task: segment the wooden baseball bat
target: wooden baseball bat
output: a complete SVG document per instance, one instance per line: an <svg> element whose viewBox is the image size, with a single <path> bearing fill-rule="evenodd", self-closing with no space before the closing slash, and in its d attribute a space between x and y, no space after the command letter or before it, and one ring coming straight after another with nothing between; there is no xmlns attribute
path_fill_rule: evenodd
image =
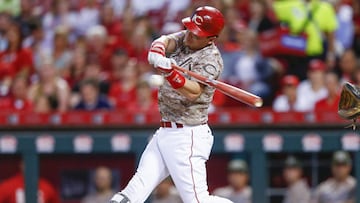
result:
<svg viewBox="0 0 360 203"><path fill-rule="evenodd" d="M175 65L172 65L174 69L175 69L188 75L194 78L200 82L206 85L208 85L214 87L226 95L231 97L243 103L244 103L253 107L260 107L263 105L263 101L260 97L241 89L217 80L207 78L194 72L185 69Z"/></svg>

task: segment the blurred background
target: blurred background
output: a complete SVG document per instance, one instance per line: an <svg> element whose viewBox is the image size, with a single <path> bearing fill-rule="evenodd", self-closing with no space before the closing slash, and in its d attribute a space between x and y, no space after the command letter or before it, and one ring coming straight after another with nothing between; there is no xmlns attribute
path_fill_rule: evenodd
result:
<svg viewBox="0 0 360 203"><path fill-rule="evenodd" d="M343 128L350 123L341 119L336 113L342 84L349 82L360 85L360 2L355 0L110 0L0 0L0 203L36 202L36 197L41 202L87 203L106 202L113 193L122 189L135 171L136 164L147 142L158 126L160 118L157 107L157 87L151 85L150 78L155 71L147 61L147 52L152 41L159 36L183 30L181 19L191 15L197 7L207 5L213 6L221 10L226 20L225 28L216 43L224 59L224 69L221 80L261 96L265 102L264 107L259 109L250 108L216 91L210 110L209 123L214 128L215 141L213 153L208 163L209 189L211 193L230 198L236 203L275 203L279 202L292 203L308 202L317 203L345 203L360 202L360 190L356 188L356 181L360 176L360 144L357 132ZM171 179L166 179L153 193L148 202L174 203L181 202Z"/></svg>

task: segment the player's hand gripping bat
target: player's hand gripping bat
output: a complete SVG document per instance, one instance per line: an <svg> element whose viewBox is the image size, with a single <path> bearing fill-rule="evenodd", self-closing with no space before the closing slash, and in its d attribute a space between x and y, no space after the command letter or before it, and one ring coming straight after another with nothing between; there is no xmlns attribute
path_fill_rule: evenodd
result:
<svg viewBox="0 0 360 203"><path fill-rule="evenodd" d="M217 80L207 78L194 72L185 69L180 67L173 64L172 67L177 70L190 76L194 78L200 82L206 85L208 85L214 87L226 95L231 97L241 102L251 106L254 107L260 107L263 105L263 101L260 97L241 89Z"/></svg>

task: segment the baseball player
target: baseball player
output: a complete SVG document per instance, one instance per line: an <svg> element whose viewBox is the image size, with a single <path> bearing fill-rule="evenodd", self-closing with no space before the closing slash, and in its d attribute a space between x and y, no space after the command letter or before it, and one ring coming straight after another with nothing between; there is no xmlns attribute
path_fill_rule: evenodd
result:
<svg viewBox="0 0 360 203"><path fill-rule="evenodd" d="M356 179L350 174L352 167L352 160L348 152L342 151L338 151L333 154L332 163L332 168L331 166L333 176L327 180L321 183L317 188L312 199L311 203L355 203L356 201L355 196L356 198Z"/></svg>
<svg viewBox="0 0 360 203"><path fill-rule="evenodd" d="M283 203L309 203L311 195L310 190L307 184L305 179L302 178L303 175L302 164L297 158L293 156L289 156L285 161L285 166L283 172L283 176L287 184L287 188L283 201Z"/></svg>
<svg viewBox="0 0 360 203"><path fill-rule="evenodd" d="M172 68L172 63L212 79L217 79L223 68L223 62L219 52L214 43L224 26L224 19L220 11L212 7L205 6L197 9L192 16L181 20L186 30L176 33L160 37L153 42L148 55L149 63L164 74L166 81L160 88L158 96L161 119L161 126L154 135L142 155L137 171L124 190L114 195L110 203L143 203L158 184L170 175L184 203L232 203L229 200L209 195L206 177L206 168L205 164L208 159L213 143L212 132L207 124L208 116L208 108L213 96L215 88L201 84L189 77L183 75Z"/></svg>

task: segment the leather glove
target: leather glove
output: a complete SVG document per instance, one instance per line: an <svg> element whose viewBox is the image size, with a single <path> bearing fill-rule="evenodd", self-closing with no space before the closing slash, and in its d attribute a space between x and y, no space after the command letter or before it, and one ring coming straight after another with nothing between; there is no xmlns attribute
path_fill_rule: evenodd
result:
<svg viewBox="0 0 360 203"><path fill-rule="evenodd" d="M342 117L346 119L355 119L359 117L360 115L360 88L353 85L349 83L345 83L341 92L341 94L338 109L338 114Z"/></svg>

